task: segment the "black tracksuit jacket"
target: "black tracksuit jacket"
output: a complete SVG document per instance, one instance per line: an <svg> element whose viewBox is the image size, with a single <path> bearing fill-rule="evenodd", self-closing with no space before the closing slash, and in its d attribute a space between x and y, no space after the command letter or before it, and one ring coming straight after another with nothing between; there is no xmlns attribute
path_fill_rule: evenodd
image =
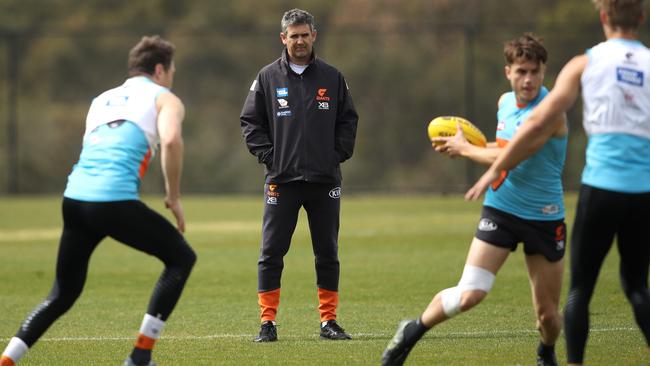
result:
<svg viewBox="0 0 650 366"><path fill-rule="evenodd" d="M302 181L322 183L341 183L340 163L352 157L355 140L358 117L343 75L336 69L315 56L301 75L296 74L289 66L286 48L279 59L261 69L251 87L242 110L240 118L242 131L249 151L258 158L259 162L265 165L266 183L284 183L292 181Z"/></svg>

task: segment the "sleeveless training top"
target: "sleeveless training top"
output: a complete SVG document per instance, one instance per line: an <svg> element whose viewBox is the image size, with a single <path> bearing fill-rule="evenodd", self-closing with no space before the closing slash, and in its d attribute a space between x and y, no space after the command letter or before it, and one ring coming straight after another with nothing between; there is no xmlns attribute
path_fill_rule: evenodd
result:
<svg viewBox="0 0 650 366"><path fill-rule="evenodd" d="M595 46L587 52L589 61L581 77L583 101L583 124L589 138L586 154L586 163L582 177L582 183L597 188L626 193L635 193L650 192L650 50L639 41L619 39L612 39Z"/></svg>
<svg viewBox="0 0 650 366"><path fill-rule="evenodd" d="M129 78L122 86L106 91L94 99L88 112L82 150L78 161L69 177L64 196L72 199L95 202L134 200L139 198L138 189L143 176L159 142L157 127L157 116L156 99L159 94L169 90L155 83L148 78L143 76Z"/></svg>
<svg viewBox="0 0 650 366"><path fill-rule="evenodd" d="M537 153L525 160L512 170L507 172L502 172L501 178L488 189L484 204L527 220L560 220L564 218L563 190L561 177L566 155L567 135L560 137L551 137ZM501 148L506 145L508 141L512 139L518 127L523 123L535 106L548 94L548 90L542 87L537 98L525 106L518 106L514 92L506 93L500 103L497 115L498 121L496 135L497 142Z"/></svg>

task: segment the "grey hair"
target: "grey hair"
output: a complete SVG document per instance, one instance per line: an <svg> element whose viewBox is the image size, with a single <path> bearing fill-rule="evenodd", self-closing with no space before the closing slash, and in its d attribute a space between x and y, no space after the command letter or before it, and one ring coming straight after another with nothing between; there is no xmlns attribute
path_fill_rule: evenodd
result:
<svg viewBox="0 0 650 366"><path fill-rule="evenodd" d="M281 23L282 32L286 33L288 26L300 25L304 24L309 25L311 31L315 31L315 23L313 15L312 15L307 11L295 8L285 12L282 18Z"/></svg>

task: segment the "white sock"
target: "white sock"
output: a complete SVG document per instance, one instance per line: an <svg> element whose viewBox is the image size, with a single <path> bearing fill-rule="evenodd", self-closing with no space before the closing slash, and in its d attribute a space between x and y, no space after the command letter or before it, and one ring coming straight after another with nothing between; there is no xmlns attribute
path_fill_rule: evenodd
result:
<svg viewBox="0 0 650 366"><path fill-rule="evenodd" d="M148 314L145 314L144 318L141 325L139 332L147 337L154 339L159 339L161 333L164 327L165 322L158 318L152 316Z"/></svg>
<svg viewBox="0 0 650 366"><path fill-rule="evenodd" d="M2 354L4 356L8 357L16 363L25 355L29 348L21 338L13 337Z"/></svg>

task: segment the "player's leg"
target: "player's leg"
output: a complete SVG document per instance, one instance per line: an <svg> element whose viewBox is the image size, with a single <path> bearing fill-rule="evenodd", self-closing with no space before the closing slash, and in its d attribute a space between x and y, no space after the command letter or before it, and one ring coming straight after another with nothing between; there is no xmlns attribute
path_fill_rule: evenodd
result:
<svg viewBox="0 0 650 366"><path fill-rule="evenodd" d="M67 199L63 199L62 207L64 224L58 252L55 279L51 291L45 300L33 310L23 323L19 330L3 353L0 365L5 366L15 364L59 317L69 310L81 293L86 279L89 258L103 236L88 228L85 222L92 204Z"/></svg>
<svg viewBox="0 0 650 366"><path fill-rule="evenodd" d="M520 235L523 239L529 278L532 292L532 298L537 320L537 327L540 332L541 338L537 351L537 365L544 366L554 366L558 365L555 353L555 344L562 328L562 317L559 311L559 306L564 268L563 258L565 253L566 233L566 226L563 220L543 221L523 220L519 228Z"/></svg>
<svg viewBox="0 0 650 366"><path fill-rule="evenodd" d="M164 325L177 303L196 260L196 256L181 234L171 223L158 213L152 210L140 201L122 201L103 203L102 220L97 221L98 227L113 238L133 248L153 256L162 261L165 267L158 280L149 302L148 308L144 317L134 349L127 364L148 365L151 360L151 352L163 329Z"/></svg>
<svg viewBox="0 0 650 366"><path fill-rule="evenodd" d="M647 235L647 229L650 224L650 194L631 195L627 200L630 206L618 232L618 248L620 255L620 272L621 282L625 293L634 311L635 319L645 338L647 344L650 348L650 293L648 289L648 275L650 263L650 247Z"/></svg>
<svg viewBox="0 0 650 366"><path fill-rule="evenodd" d="M394 337L382 355L382 365L402 365L410 351L425 333L434 326L460 313L468 310L480 303L491 289L495 279L496 274L507 258L511 250L506 248L493 245L475 237L472 242L461 278L457 286L438 292L420 317L414 320L401 322Z"/></svg>
<svg viewBox="0 0 650 366"><path fill-rule="evenodd" d="M275 326L275 321L279 305L281 284L281 277L284 265L283 259L289 249L292 236L296 226L299 211L302 204L302 184L297 182L282 184L266 184L264 188L264 208L261 245L258 266L258 303L260 307L260 313L261 327L259 335L253 340L257 342L277 341L277 334Z"/></svg>
<svg viewBox="0 0 650 366"><path fill-rule="evenodd" d="M336 320L339 295L338 289L340 269L338 254L338 239L340 212L340 187L335 184L307 184L307 199L304 205L308 218L313 250L315 257L315 267L317 278L320 320L320 338L338 340L352 339L338 324Z"/></svg>
<svg viewBox="0 0 650 366"><path fill-rule="evenodd" d="M483 300L492 287L496 274L507 258L510 251L515 249L519 240L515 235L511 227L516 224L514 217L494 208L484 206L478 226L468 254L462 276L457 286L443 290L436 294L419 319L401 322L393 338L382 355L382 365L402 365L410 351L420 338L432 327L462 312L468 310Z"/></svg>
<svg viewBox="0 0 650 366"><path fill-rule="evenodd" d="M511 250L488 243L474 237L469 251L462 276L457 287L440 291L433 299L420 318L425 327L430 328L452 317L461 312L465 312L480 303L487 295L491 288L497 273L507 258Z"/></svg>
<svg viewBox="0 0 650 366"><path fill-rule="evenodd" d="M612 244L618 224L617 219L620 213L618 198L615 193L601 190L583 185L580 190L570 247L571 254L570 263L570 290L564 312L565 317L564 322L568 364L573 365L582 365L589 328L589 305L601 266Z"/></svg>
<svg viewBox="0 0 650 366"><path fill-rule="evenodd" d="M537 327L541 335L541 341L538 350L538 365L557 365L554 348L557 339L561 331L562 325L562 317L559 311L559 306L564 266L563 259L552 263L542 255L527 255L526 260L532 292L533 303L537 319Z"/></svg>

